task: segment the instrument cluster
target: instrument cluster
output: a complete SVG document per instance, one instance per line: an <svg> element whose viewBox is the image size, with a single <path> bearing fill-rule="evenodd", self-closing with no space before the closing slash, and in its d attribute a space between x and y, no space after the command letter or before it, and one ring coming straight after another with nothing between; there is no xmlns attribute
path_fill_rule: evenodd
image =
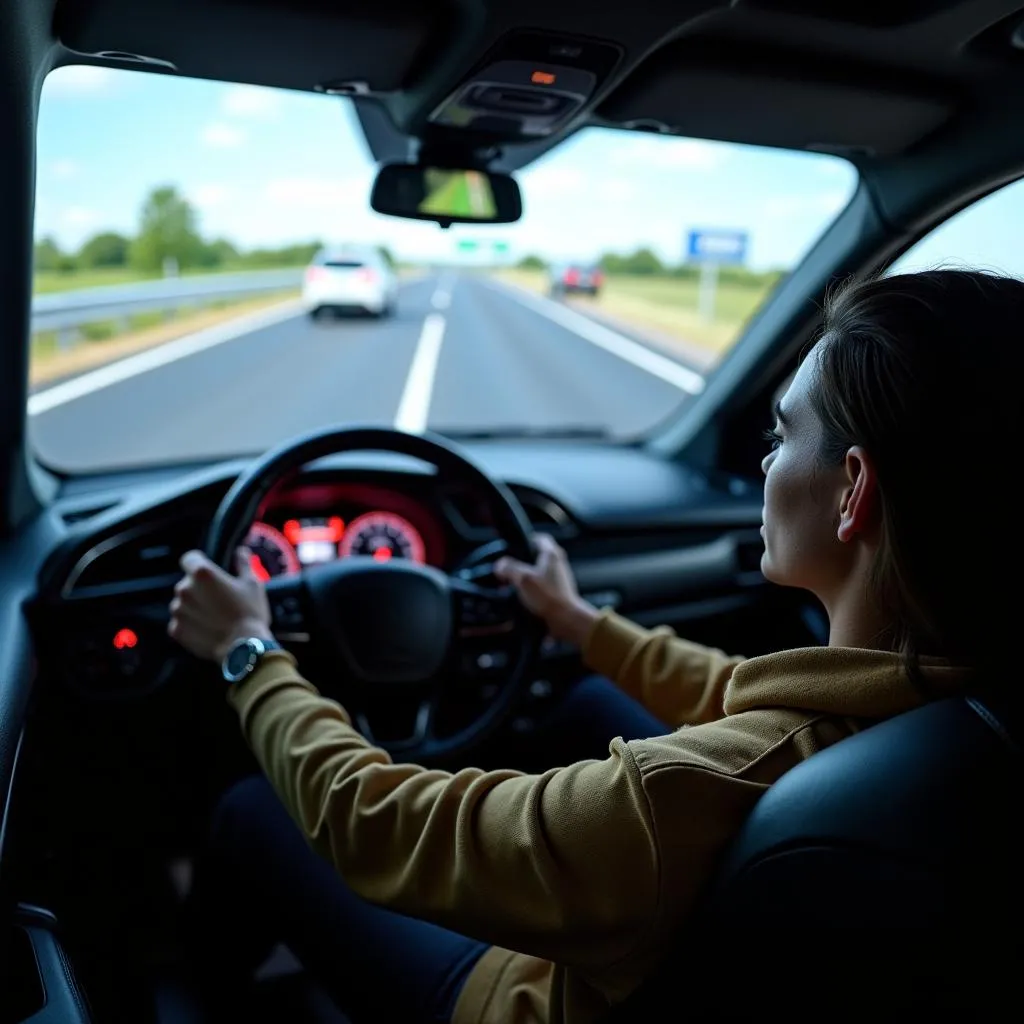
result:
<svg viewBox="0 0 1024 1024"><path fill-rule="evenodd" d="M404 558L420 564L444 565L444 533L431 510L408 495L374 487L348 486L341 484L334 487L319 485L296 489L271 499L249 531L246 544L251 553L253 571L262 580L293 574L309 567L342 558L368 557L380 562Z"/></svg>

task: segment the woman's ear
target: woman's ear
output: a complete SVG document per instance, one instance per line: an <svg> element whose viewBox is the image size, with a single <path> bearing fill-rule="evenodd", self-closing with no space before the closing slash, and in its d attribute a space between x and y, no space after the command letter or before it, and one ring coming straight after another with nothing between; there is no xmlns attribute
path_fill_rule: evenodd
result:
<svg viewBox="0 0 1024 1024"><path fill-rule="evenodd" d="M875 526L878 516L878 482L876 468L872 459L860 445L849 448L844 460L844 471L846 475L846 485L843 490L839 512L838 539L843 542L848 542Z"/></svg>

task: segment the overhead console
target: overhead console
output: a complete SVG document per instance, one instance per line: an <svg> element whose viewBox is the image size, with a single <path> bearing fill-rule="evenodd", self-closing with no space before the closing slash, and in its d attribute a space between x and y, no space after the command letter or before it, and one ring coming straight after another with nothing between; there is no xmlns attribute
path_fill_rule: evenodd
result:
<svg viewBox="0 0 1024 1024"><path fill-rule="evenodd" d="M621 47L611 43L541 32L515 32L504 37L459 85L428 116L429 123L440 128L451 128L495 137L505 141L526 141L544 138L560 130L587 105L623 57Z"/></svg>

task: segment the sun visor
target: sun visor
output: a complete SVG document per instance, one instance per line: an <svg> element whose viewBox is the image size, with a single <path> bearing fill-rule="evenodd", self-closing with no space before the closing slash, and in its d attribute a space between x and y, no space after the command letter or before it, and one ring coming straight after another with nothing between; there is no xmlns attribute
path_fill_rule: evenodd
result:
<svg viewBox="0 0 1024 1024"><path fill-rule="evenodd" d="M718 66L676 64L656 57L656 65L644 64L598 110L600 117L623 127L670 131L684 136L779 147L814 150L852 156L860 154L886 156L908 150L946 122L955 111L955 105L946 98L885 86L867 69L855 78L806 74L799 61L786 62L780 70L747 65L742 60Z"/></svg>
<svg viewBox="0 0 1024 1024"><path fill-rule="evenodd" d="M61 43L72 51L127 65L170 65L186 76L307 90L326 87L339 92L389 92L405 85L420 59L451 33L453 4L426 5L418 0L393 0L385 5L373 0L352 0L342 5L319 0L134 0L58 0L53 27Z"/></svg>

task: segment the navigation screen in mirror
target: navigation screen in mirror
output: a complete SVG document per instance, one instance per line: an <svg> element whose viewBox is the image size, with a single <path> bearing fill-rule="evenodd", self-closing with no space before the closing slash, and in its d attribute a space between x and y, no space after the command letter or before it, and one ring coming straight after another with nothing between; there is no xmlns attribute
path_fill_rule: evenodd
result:
<svg viewBox="0 0 1024 1024"><path fill-rule="evenodd" d="M479 219L485 221L494 219L497 215L497 206L488 176L480 171L424 168L423 173L425 196L417 207L418 212L435 216Z"/></svg>

